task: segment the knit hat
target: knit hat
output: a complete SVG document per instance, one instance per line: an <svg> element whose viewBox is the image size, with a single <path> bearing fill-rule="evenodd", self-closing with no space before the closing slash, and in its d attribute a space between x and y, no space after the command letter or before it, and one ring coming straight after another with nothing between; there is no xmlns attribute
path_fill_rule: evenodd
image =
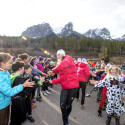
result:
<svg viewBox="0 0 125 125"><path fill-rule="evenodd" d="M39 57L39 61L42 61L44 59L41 57Z"/></svg>
<svg viewBox="0 0 125 125"><path fill-rule="evenodd" d="M84 57L82 60L83 63L87 64L87 61Z"/></svg>
<svg viewBox="0 0 125 125"><path fill-rule="evenodd" d="M64 56L65 56L65 51L62 49L61 49L57 51L57 55L60 54Z"/></svg>

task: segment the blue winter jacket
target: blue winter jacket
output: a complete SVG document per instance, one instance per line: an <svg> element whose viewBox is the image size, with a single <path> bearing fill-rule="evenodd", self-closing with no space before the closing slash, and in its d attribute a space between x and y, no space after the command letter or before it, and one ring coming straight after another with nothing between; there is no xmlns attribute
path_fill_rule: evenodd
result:
<svg viewBox="0 0 125 125"><path fill-rule="evenodd" d="M0 71L0 110L5 108L10 105L11 101L11 96L13 96L18 93L22 91L23 89L23 85L21 84L17 86L12 88L11 85L11 80L10 75L8 71Z"/></svg>

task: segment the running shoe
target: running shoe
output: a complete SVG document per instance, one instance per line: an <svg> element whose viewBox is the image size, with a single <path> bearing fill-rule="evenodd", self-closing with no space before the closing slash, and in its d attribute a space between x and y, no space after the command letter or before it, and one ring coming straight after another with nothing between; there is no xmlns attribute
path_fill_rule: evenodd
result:
<svg viewBox="0 0 125 125"><path fill-rule="evenodd" d="M83 104L81 107L82 111L83 110L85 109L85 105Z"/></svg>
<svg viewBox="0 0 125 125"><path fill-rule="evenodd" d="M27 117L30 122L35 122L35 120L31 115Z"/></svg>
<svg viewBox="0 0 125 125"><path fill-rule="evenodd" d="M45 92L42 94L45 96L49 95Z"/></svg>
<svg viewBox="0 0 125 125"><path fill-rule="evenodd" d="M99 108L98 111L98 117L102 117L102 109Z"/></svg>
<svg viewBox="0 0 125 125"><path fill-rule="evenodd" d="M46 92L49 96L50 94L50 92L49 91L45 91L45 94Z"/></svg>
<svg viewBox="0 0 125 125"><path fill-rule="evenodd" d="M87 95L86 93L86 97L90 97L90 96L89 92Z"/></svg>
<svg viewBox="0 0 125 125"><path fill-rule="evenodd" d="M33 104L32 103L32 107L31 105L32 109L38 106Z"/></svg>

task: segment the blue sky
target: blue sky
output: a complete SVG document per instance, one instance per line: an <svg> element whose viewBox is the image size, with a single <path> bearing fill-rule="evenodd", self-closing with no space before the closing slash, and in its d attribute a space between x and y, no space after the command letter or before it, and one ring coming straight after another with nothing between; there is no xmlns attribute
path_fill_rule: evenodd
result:
<svg viewBox="0 0 125 125"><path fill-rule="evenodd" d="M82 33L88 31L86 30L97 28L101 28L105 27L109 29L111 35L116 35L114 36L119 37L125 34L125 15L124 17L125 11L125 0L0 0L0 17L1 15L0 22L0 35L16 36L20 36L23 31L28 27L34 25L41 24L45 22L49 23L52 28L65 27L63 26L69 22L73 22L74 27L74 31L75 30Z"/></svg>

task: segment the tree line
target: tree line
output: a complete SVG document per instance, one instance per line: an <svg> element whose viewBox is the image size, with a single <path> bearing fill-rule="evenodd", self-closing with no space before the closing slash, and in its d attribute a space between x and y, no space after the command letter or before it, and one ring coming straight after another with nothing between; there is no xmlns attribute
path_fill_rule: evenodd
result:
<svg viewBox="0 0 125 125"><path fill-rule="evenodd" d="M63 49L71 54L76 55L81 55L85 53L88 53L88 56L94 54L96 54L92 56L99 57L106 57L108 58L116 55L119 56L124 56L125 54L125 42L123 41L113 41L109 40L95 39L85 37L79 38L81 39L76 39L76 37L72 37L64 38L66 37L48 38L38 38L34 39L28 38L25 40L21 38L23 37L13 37L1 36L0 39L0 48L23 48L30 49L38 51L42 49L40 48L43 48L50 51L55 51L59 49Z"/></svg>

